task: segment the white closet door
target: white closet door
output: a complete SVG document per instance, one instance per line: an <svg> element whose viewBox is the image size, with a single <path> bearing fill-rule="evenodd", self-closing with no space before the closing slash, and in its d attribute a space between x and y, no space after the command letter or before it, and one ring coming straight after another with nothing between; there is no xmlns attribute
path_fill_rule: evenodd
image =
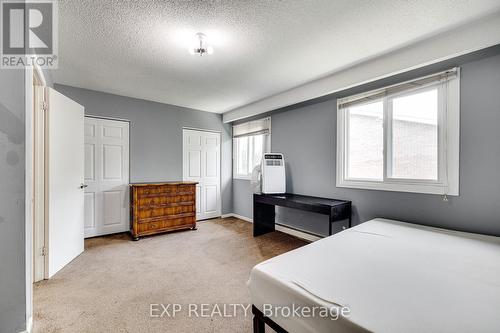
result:
<svg viewBox="0 0 500 333"><path fill-rule="evenodd" d="M220 133L213 132L183 129L183 180L188 181L195 181L199 183L196 188L196 208L197 220L207 219L221 216L220 179Z"/></svg>
<svg viewBox="0 0 500 333"><path fill-rule="evenodd" d="M85 185L87 185L85 192L85 238L90 237L128 231L129 227L129 191L128 187L129 181L129 123L124 121L109 120L89 117L85 117Z"/></svg>

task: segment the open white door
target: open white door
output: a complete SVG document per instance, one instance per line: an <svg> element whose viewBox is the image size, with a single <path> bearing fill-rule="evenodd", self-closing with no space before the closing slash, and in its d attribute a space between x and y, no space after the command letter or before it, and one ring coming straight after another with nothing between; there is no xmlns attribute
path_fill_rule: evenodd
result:
<svg viewBox="0 0 500 333"><path fill-rule="evenodd" d="M220 133L207 131L184 129L183 132L183 181L194 181L198 182L196 189L196 212L197 220L202 220L221 216L220 179Z"/></svg>
<svg viewBox="0 0 500 333"><path fill-rule="evenodd" d="M46 117L46 222L46 239L48 259L48 279L76 257L83 252L84 246L84 110L82 106L51 88L47 88L48 106Z"/></svg>

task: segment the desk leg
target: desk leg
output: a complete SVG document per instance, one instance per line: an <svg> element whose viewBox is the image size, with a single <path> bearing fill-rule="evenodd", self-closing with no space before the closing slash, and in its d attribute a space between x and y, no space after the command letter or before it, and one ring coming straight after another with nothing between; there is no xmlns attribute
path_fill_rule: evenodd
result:
<svg viewBox="0 0 500 333"><path fill-rule="evenodd" d="M349 203L349 211L348 228L351 228L352 224L352 205L353 204Z"/></svg>
<svg viewBox="0 0 500 333"><path fill-rule="evenodd" d="M331 214L329 217L329 230L328 235L331 236L332 234L332 225L335 219L334 218Z"/></svg>
<svg viewBox="0 0 500 333"><path fill-rule="evenodd" d="M254 237L268 233L275 230L275 207L274 205L259 203L254 202L253 227L253 235Z"/></svg>

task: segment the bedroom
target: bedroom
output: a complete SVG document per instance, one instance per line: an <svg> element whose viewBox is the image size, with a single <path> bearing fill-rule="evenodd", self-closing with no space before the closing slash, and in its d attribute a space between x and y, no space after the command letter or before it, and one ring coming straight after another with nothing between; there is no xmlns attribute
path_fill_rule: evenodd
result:
<svg viewBox="0 0 500 333"><path fill-rule="evenodd" d="M500 204L500 129L500 4L496 1L251 1L70 1L2 2L2 65L0 69L0 194L0 332L258 332L274 330L280 332L499 332L500 321L494 310L500 305ZM278 190L265 189L271 179L280 185ZM20 50L11 51L14 39L21 38ZM16 18L28 34L16 33ZM35 67L16 60L37 59ZM436 305L418 314L414 312L430 304ZM464 317L464 301L472 308ZM280 169L276 177L265 173Z"/></svg>

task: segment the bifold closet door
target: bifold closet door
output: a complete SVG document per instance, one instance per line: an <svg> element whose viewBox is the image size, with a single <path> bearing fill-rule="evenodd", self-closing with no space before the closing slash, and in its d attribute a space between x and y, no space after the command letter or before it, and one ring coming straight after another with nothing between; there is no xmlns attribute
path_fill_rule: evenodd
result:
<svg viewBox="0 0 500 333"><path fill-rule="evenodd" d="M129 122L89 117L85 117L85 238L128 231L129 229Z"/></svg>
<svg viewBox="0 0 500 333"><path fill-rule="evenodd" d="M194 181L198 182L196 189L196 210L197 220L202 220L221 216L220 179L220 141L221 135L217 132L183 129L183 180L188 181Z"/></svg>

